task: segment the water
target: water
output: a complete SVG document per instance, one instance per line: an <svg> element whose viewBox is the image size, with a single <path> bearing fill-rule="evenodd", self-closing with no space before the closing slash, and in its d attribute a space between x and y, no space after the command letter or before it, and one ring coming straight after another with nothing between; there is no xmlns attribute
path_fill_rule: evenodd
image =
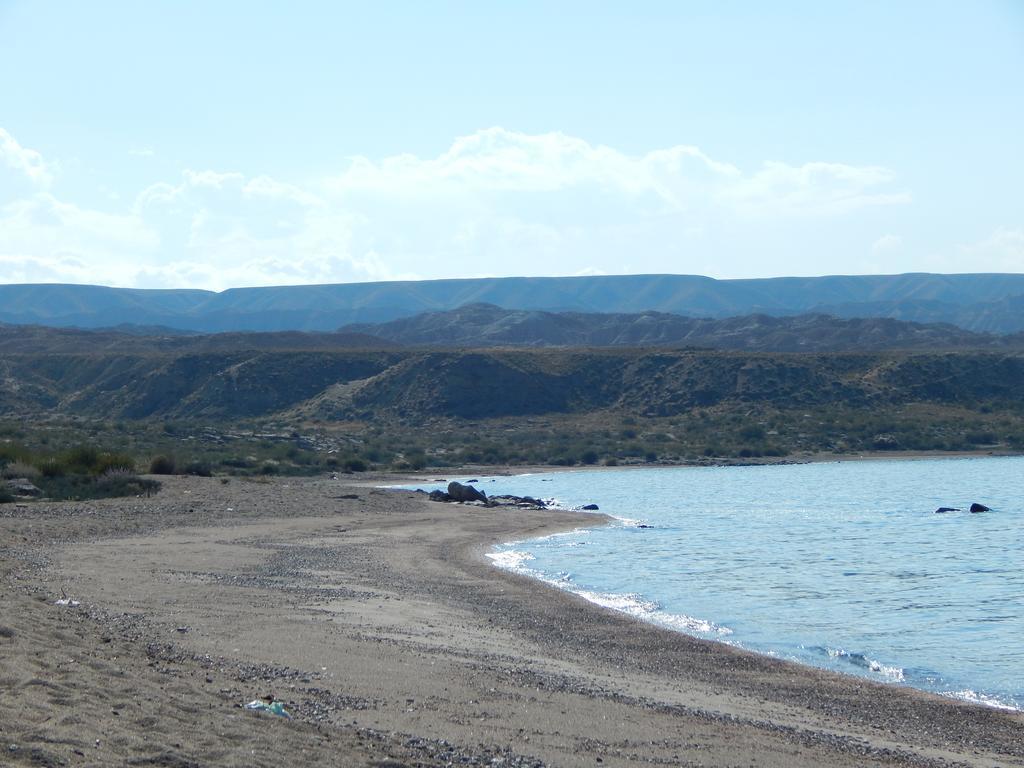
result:
<svg viewBox="0 0 1024 768"><path fill-rule="evenodd" d="M487 492L539 496L569 507L596 502L616 523L500 546L490 556L498 566L526 573L598 603L673 629L787 659L994 706L1024 709L1024 457L861 462L750 467L632 469L570 472L481 479L478 486ZM992 513L933 513L938 506L968 507L975 499L995 509Z"/></svg>

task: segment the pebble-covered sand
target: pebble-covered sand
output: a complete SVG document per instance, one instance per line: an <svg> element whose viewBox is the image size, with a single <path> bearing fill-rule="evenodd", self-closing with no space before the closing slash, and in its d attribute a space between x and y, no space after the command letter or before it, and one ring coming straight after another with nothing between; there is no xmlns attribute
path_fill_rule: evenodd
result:
<svg viewBox="0 0 1024 768"><path fill-rule="evenodd" d="M1024 765L1024 716L792 665L648 626L492 566L482 555L492 543L595 523L595 517L557 511L485 508L428 502L421 495L377 490L365 478L250 480L164 477L164 490L152 497L81 503L33 503L0 505L0 765L280 766L595 765ZM292 719L244 709L260 696L282 702Z"/></svg>

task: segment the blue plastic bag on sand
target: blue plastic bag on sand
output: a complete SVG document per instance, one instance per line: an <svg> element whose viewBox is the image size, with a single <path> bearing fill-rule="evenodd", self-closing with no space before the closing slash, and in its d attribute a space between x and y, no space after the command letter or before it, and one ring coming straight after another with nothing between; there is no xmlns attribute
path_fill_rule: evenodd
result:
<svg viewBox="0 0 1024 768"><path fill-rule="evenodd" d="M279 701L268 702L258 699L252 701L245 705L246 709L265 712L291 719L291 715L284 709L283 704Z"/></svg>

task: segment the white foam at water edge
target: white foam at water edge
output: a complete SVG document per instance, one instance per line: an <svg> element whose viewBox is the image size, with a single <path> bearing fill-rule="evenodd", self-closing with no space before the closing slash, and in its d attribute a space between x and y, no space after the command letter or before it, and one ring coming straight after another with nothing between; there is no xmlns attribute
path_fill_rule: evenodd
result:
<svg viewBox="0 0 1024 768"><path fill-rule="evenodd" d="M870 670L877 673L891 680L902 683L905 679L904 669L894 666L884 665L876 661L868 659Z"/></svg>
<svg viewBox="0 0 1024 768"><path fill-rule="evenodd" d="M905 674L903 669L897 666L885 665L862 654L850 653L842 649L826 648L828 656L834 659L847 659L856 665L875 673L892 682L905 682Z"/></svg>
<svg viewBox="0 0 1024 768"><path fill-rule="evenodd" d="M594 529L586 528L578 528L570 530L557 532L540 537L532 538L528 540L531 544L580 535L588 534ZM523 543L527 540L519 541L508 542L507 545L512 546Z"/></svg>
<svg viewBox="0 0 1024 768"><path fill-rule="evenodd" d="M602 593L571 587L567 587L570 591L597 605L622 612L644 621L687 633L712 634L723 636L731 634L731 630L708 621L681 614L675 614L664 611L657 603L646 599L639 595L633 594Z"/></svg>
<svg viewBox="0 0 1024 768"><path fill-rule="evenodd" d="M732 634L732 630L708 621L681 614L675 614L663 611L657 603L647 600L636 594L626 594L604 593L581 589L572 583L571 575L563 572L552 578L525 565L536 558L528 552L513 550L487 553L487 557L498 567L535 578L546 583L577 595L599 606L622 612L644 621L689 634L716 635L723 637Z"/></svg>
<svg viewBox="0 0 1024 768"><path fill-rule="evenodd" d="M944 692L940 695L971 703L978 704L1006 711L1024 711L1018 706L1004 702L995 697L980 693L968 689L960 691Z"/></svg>
<svg viewBox="0 0 1024 768"><path fill-rule="evenodd" d="M504 569L522 573L530 571L524 564L536 558L528 552L510 550L508 551L496 552L488 553L487 556L496 566Z"/></svg>

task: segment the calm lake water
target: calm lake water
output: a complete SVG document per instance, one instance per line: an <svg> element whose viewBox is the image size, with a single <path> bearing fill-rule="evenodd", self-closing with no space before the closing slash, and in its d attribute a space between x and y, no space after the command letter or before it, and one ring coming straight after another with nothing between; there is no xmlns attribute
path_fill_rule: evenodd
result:
<svg viewBox="0 0 1024 768"><path fill-rule="evenodd" d="M477 486L488 493L542 496L568 508L596 502L616 523L497 547L491 555L496 565L530 575L598 603L683 632L796 661L995 706L1024 709L1024 457L855 462L754 467L634 469L568 472L481 479ZM992 513L968 514L972 500L988 505ZM939 506L962 507L964 512L934 514Z"/></svg>

